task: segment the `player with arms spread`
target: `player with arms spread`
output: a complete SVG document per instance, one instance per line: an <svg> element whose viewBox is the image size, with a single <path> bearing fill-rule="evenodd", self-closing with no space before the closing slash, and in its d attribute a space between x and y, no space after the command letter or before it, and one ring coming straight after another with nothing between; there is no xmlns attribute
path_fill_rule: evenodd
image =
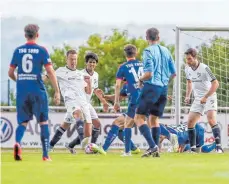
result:
<svg viewBox="0 0 229 184"><path fill-rule="evenodd" d="M200 116L207 112L207 118L208 122L212 129L216 144L216 152L221 153L223 152L221 145L221 138L220 129L218 125L216 120L217 108L217 98L216 91L219 85L218 81L207 65L200 63L197 59L197 52L194 48L190 48L185 52L187 65L186 72L187 83L186 90L186 95L185 102L188 103L190 102L190 96L193 90L195 98L191 106L188 118L188 130L191 149L192 152L196 152L196 138L195 123L199 120Z"/></svg>
<svg viewBox="0 0 229 184"><path fill-rule="evenodd" d="M14 146L14 160L22 160L21 153L21 148L20 144L27 126L28 122L33 119L34 114L39 124L40 124L41 132L40 131L42 145L43 157L43 161L52 161L48 155L49 136L48 119L48 102L47 93L41 75L43 66L45 66L45 70L47 71L47 75L50 79L53 86L55 90L54 101L57 106L60 102L60 95L56 77L49 55L46 49L40 45L36 44L37 39L39 35L38 33L39 29L38 25L32 24L28 24L24 29L26 40L27 38L27 43L15 49L8 74L9 74L9 77L17 83L17 97L16 95L17 116L18 126L16 130L16 143ZM18 72L16 77L14 72L17 67Z"/></svg>

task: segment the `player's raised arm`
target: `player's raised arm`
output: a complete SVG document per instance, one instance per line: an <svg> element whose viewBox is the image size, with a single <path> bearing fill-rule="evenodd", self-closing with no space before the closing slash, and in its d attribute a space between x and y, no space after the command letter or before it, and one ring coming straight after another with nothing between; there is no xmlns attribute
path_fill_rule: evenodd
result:
<svg viewBox="0 0 229 184"><path fill-rule="evenodd" d="M87 94L91 94L92 90L91 82L90 77L91 76L84 76L84 81L86 82L87 86L85 87L85 91Z"/></svg>

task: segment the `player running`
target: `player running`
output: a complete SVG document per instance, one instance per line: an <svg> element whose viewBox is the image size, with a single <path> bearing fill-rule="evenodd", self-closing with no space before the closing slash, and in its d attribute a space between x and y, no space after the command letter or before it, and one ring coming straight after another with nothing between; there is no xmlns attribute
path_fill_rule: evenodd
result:
<svg viewBox="0 0 229 184"><path fill-rule="evenodd" d="M125 151L123 155L124 156L131 156L131 151L130 153L131 147L131 128L133 127L134 121L133 119L135 115L135 113L137 102L138 97L140 93L140 89L138 86L138 81L140 76L142 76L143 72L143 64L135 58L137 54L137 50L136 46L129 44L124 47L124 52L127 60L128 61L123 64L122 64L118 70L116 75L115 96L114 110L116 111L120 110L120 106L119 101L121 84L124 79L127 81L128 85L128 92L130 93L129 97L127 114L124 127L125 141ZM109 134L107 138L103 147L106 149L107 145L109 145L113 138L118 135L119 127L118 125L112 125L111 130L111 134Z"/></svg>
<svg viewBox="0 0 229 184"><path fill-rule="evenodd" d="M43 155L43 160L46 161L51 161L51 160L48 154L49 137L50 135L48 125L48 101L47 94L41 75L43 67L44 66L48 76L55 90L54 101L57 106L60 102L60 94L55 73L53 69L51 61L48 53L46 49L40 45L36 44L39 34L38 33L39 29L38 25L33 24L29 24L24 28L25 36L27 43L22 45L15 49L8 73L10 78L17 82L17 94L16 98L17 116L18 126L16 130L16 143L14 146L14 159L18 161L22 160L21 151L21 141L27 126L28 122L33 119L33 115L36 117L37 121L40 125L41 130L40 134L41 138ZM17 75L16 77L14 73L16 68L18 69Z"/></svg>

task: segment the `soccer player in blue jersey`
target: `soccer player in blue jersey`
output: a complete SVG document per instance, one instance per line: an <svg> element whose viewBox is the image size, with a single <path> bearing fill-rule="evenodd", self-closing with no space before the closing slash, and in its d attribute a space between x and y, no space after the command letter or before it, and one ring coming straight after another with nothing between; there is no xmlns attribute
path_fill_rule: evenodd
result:
<svg viewBox="0 0 229 184"><path fill-rule="evenodd" d="M8 74L12 80L16 81L17 87L16 105L17 107L17 116L18 126L16 130L16 143L14 146L14 160L22 160L21 153L21 148L20 144L27 126L28 122L33 119L34 114L37 120L40 125L41 130L40 134L41 138L43 155L43 161L52 161L48 155L49 136L48 119L48 100L46 91L41 74L44 65L48 76L55 90L54 101L57 106L60 102L60 94L55 73L48 53L46 49L40 45L36 44L37 39L39 35L38 33L39 27L34 24L28 24L24 29L26 41L27 39L27 43L16 48L13 54ZM17 76L14 72L17 67Z"/></svg>
<svg viewBox="0 0 229 184"><path fill-rule="evenodd" d="M158 117L162 116L167 99L168 84L171 77L173 78L176 75L175 70L173 59L168 49L158 44L159 40L159 31L155 28L151 28L146 31L146 38L149 44L149 45L143 52L143 61L144 75L139 78L139 86L143 86L139 98L139 102L137 106L136 114L134 118L136 124L139 128L140 131L145 138L150 148L141 157L147 157L151 155L154 157L159 157L159 149L157 145L159 144L160 129L159 124ZM149 123L152 130L153 136L151 135L150 130L145 121L145 117L150 113L149 119Z"/></svg>
<svg viewBox="0 0 229 184"><path fill-rule="evenodd" d="M128 104L128 109L126 115L127 115L126 120L124 127L125 141L125 151L123 156L130 156L131 154L130 150L131 146L131 128L133 127L134 121L133 117L134 118L137 102L138 97L140 93L140 89L138 86L138 82L139 78L143 73L143 64L135 58L137 54L137 50L136 46L129 44L124 47L124 51L127 61L128 62L123 63L119 68L116 75L115 96L114 110L117 112L120 108L119 100L121 84L124 79L127 81L128 85L128 91L130 94ZM115 130L116 134L119 128L120 127L111 127Z"/></svg>
<svg viewBox="0 0 229 184"><path fill-rule="evenodd" d="M110 146L117 136L121 141L125 143L125 134L123 130L124 128L125 120L127 115L126 114L122 114L114 120L112 124L111 129L108 133L107 137L103 146L103 150L107 152ZM124 99L125 98L130 96L130 94L128 91L128 87L127 82L126 85L125 83L120 91L120 100ZM136 147L134 143L130 139L130 149L132 154L136 154L140 153L140 149ZM115 98L115 95L104 95L104 98L109 101L114 102Z"/></svg>
<svg viewBox="0 0 229 184"><path fill-rule="evenodd" d="M173 125L168 125L160 124L161 134L160 139L161 137L160 142L161 142L165 139L171 140L170 139L170 138L172 135L176 135L178 139L179 148L176 150L173 151L183 152L188 151L192 148L190 148L189 140L188 127L187 123L183 123L185 124ZM201 152L206 153L213 151L212 150L216 149L216 145L217 144L213 143L209 145L204 145L204 129L201 125L197 123L195 126L196 136L196 140L197 152Z"/></svg>

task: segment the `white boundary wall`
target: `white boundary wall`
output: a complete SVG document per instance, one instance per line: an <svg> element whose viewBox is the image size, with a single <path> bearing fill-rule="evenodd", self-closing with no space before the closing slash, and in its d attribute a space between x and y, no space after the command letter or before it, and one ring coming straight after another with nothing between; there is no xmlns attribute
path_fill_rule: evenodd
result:
<svg viewBox="0 0 229 184"><path fill-rule="evenodd" d="M1 132L1 148L12 148L14 144L15 136L15 130L17 126L16 112L1 112L1 123L0 128ZM39 136L40 129L38 124L33 119L28 126L23 139L22 143L22 147L27 148L41 148L40 139L40 134ZM224 148L229 148L229 114L218 114L217 119L221 129L222 139L222 143ZM100 119L102 124L101 134L98 140L98 145L103 144L107 134L113 121L119 114L99 114ZM49 113L49 122L51 137L53 136L56 130L62 121L65 113L63 112L53 112ZM64 134L62 138L56 146L58 148L64 148L64 144L70 141L76 137L77 133L75 130L75 125L73 124L69 130ZM136 145L142 148L148 148L147 143L141 135L137 128L132 128L132 139ZM207 123L205 115L200 121L202 126L205 128L205 144L209 144L214 140L212 134L211 129ZM123 148L123 143L118 140L118 137L112 145L111 148ZM169 118L169 114L165 114L165 117L168 117L160 120L161 123L169 124L174 121ZM183 121L187 121L187 114L183 115ZM164 142L163 147L169 147L168 142Z"/></svg>

